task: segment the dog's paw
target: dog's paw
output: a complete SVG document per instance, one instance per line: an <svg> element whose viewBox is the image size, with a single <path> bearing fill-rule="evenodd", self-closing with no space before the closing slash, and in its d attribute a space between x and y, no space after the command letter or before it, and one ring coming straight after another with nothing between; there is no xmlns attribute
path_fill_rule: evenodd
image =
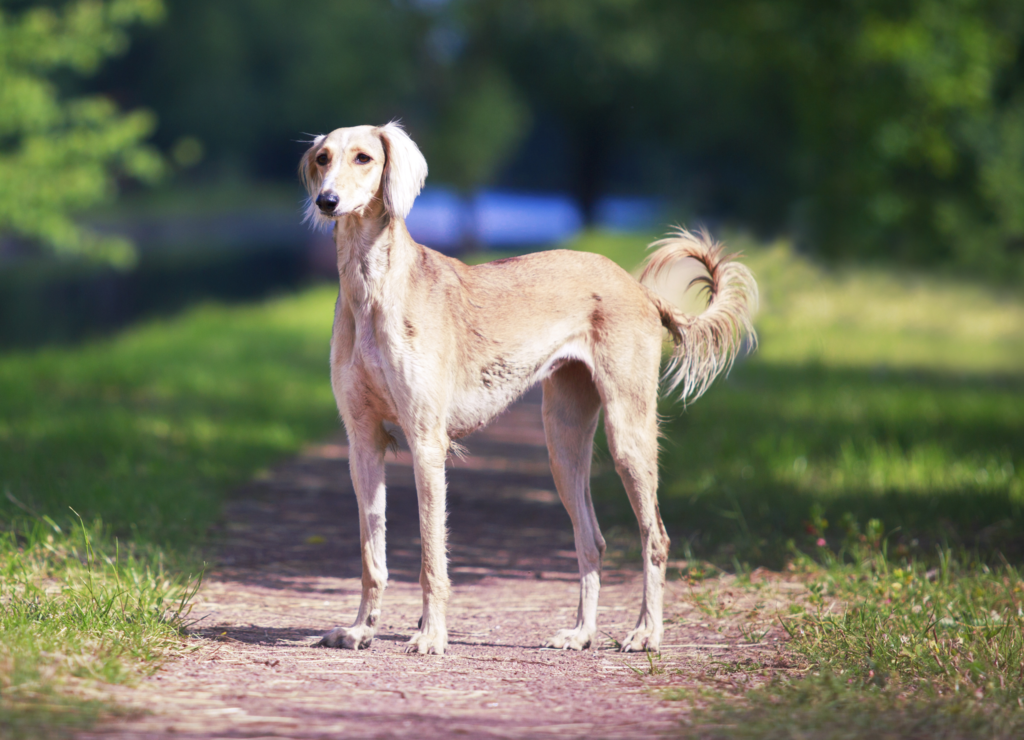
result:
<svg viewBox="0 0 1024 740"><path fill-rule="evenodd" d="M336 628L320 639L316 646L320 647L339 648L356 650L368 648L372 641L374 634L370 629L364 626L355 626L350 628L340 627Z"/></svg>
<svg viewBox="0 0 1024 740"><path fill-rule="evenodd" d="M630 632L620 646L620 651L625 652L659 652L662 638L662 631L649 626L643 625Z"/></svg>
<svg viewBox="0 0 1024 740"><path fill-rule="evenodd" d="M543 647L570 650L584 650L591 646L593 634L581 627L580 628L559 630L555 635L545 641Z"/></svg>
<svg viewBox="0 0 1024 740"><path fill-rule="evenodd" d="M446 631L430 631L427 630L415 632L405 646L406 653L414 653L436 655L443 655L446 649L448 644Z"/></svg>

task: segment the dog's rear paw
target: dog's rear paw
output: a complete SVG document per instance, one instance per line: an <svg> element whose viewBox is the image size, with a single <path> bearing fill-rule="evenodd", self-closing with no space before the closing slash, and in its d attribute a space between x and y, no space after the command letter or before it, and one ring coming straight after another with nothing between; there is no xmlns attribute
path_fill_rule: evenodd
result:
<svg viewBox="0 0 1024 740"><path fill-rule="evenodd" d="M347 649L365 649L371 644L374 634L369 628L362 626L349 627L351 628L338 627L327 634L317 643L318 647L340 648Z"/></svg>
<svg viewBox="0 0 1024 740"><path fill-rule="evenodd" d="M570 650L584 650L591 646L593 634L581 627L573 629L562 629L544 643L543 647Z"/></svg>
<svg viewBox="0 0 1024 740"><path fill-rule="evenodd" d="M623 652L659 652L662 636L661 631L647 626L641 626L629 633L621 645L620 650Z"/></svg>
<svg viewBox="0 0 1024 740"><path fill-rule="evenodd" d="M414 653L436 655L443 655L446 649L448 644L446 631L419 631L414 633L406 645L405 651L409 653Z"/></svg>

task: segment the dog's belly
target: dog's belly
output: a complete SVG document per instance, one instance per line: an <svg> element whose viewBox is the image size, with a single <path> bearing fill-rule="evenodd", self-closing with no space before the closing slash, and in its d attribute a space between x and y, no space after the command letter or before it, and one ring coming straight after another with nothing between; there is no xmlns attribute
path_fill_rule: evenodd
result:
<svg viewBox="0 0 1024 740"><path fill-rule="evenodd" d="M486 425L523 394L533 384L528 377L517 377L515 381L492 387L480 386L464 394L450 407L447 433L450 438L457 439L469 435Z"/></svg>
<svg viewBox="0 0 1024 740"><path fill-rule="evenodd" d="M565 342L553 350L526 357L512 358L499 356L484 364L477 375L470 375L466 380L466 386L457 392L449 413L448 434L453 440L467 435L486 425L533 386L550 375L567 362L579 361L593 368L592 352L579 339Z"/></svg>

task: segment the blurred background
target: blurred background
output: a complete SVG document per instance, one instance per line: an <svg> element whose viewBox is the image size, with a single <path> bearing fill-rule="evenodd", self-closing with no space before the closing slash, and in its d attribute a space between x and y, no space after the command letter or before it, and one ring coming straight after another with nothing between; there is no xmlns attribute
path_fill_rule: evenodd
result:
<svg viewBox="0 0 1024 740"><path fill-rule="evenodd" d="M712 557L782 565L796 543L842 538L880 517L899 529L899 541L1021 550L1024 285L1024 5L1012 0L916 0L827 4L795 0L707 3L676 0L294 0L1 0L0 5L0 352L0 436L7 511L88 511L118 531L161 540L204 537L224 491L270 461L338 428L324 365L335 274L333 244L304 227L296 164L312 136L338 127L400 119L426 154L431 176L408 221L414 237L471 262L554 245L603 252L631 270L668 224L705 225L745 253L762 287L761 351L691 411L669 408L662 508L688 547ZM630 519L613 479L603 509L612 522Z"/></svg>
<svg viewBox="0 0 1024 740"><path fill-rule="evenodd" d="M828 5L800 0L739 0L713 4L672 0L345 0L249 0L2 0L0 14L0 342L9 346L75 338L204 297L251 298L331 271L334 257L299 222L301 193L295 178L296 163L310 137L338 127L400 119L431 164L428 184L409 221L417 239L448 252L550 245L592 228L654 232L669 223L732 225L760 238L786 237L803 253L828 261L924 266L1019 285L1024 269L1024 7L1011 0L916 0Z"/></svg>

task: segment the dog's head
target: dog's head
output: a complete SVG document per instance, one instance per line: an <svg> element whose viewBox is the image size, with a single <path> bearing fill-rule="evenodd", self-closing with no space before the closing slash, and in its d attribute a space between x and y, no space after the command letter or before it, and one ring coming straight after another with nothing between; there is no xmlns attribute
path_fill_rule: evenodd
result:
<svg viewBox="0 0 1024 740"><path fill-rule="evenodd" d="M318 136L302 158L299 169L300 177L309 195L305 218L315 226L328 227L334 220L351 213L364 214L375 201L382 200L385 211L393 218L405 219L427 176L427 163L416 145L398 123L392 122L381 127L365 126L338 129L327 135Z"/></svg>

